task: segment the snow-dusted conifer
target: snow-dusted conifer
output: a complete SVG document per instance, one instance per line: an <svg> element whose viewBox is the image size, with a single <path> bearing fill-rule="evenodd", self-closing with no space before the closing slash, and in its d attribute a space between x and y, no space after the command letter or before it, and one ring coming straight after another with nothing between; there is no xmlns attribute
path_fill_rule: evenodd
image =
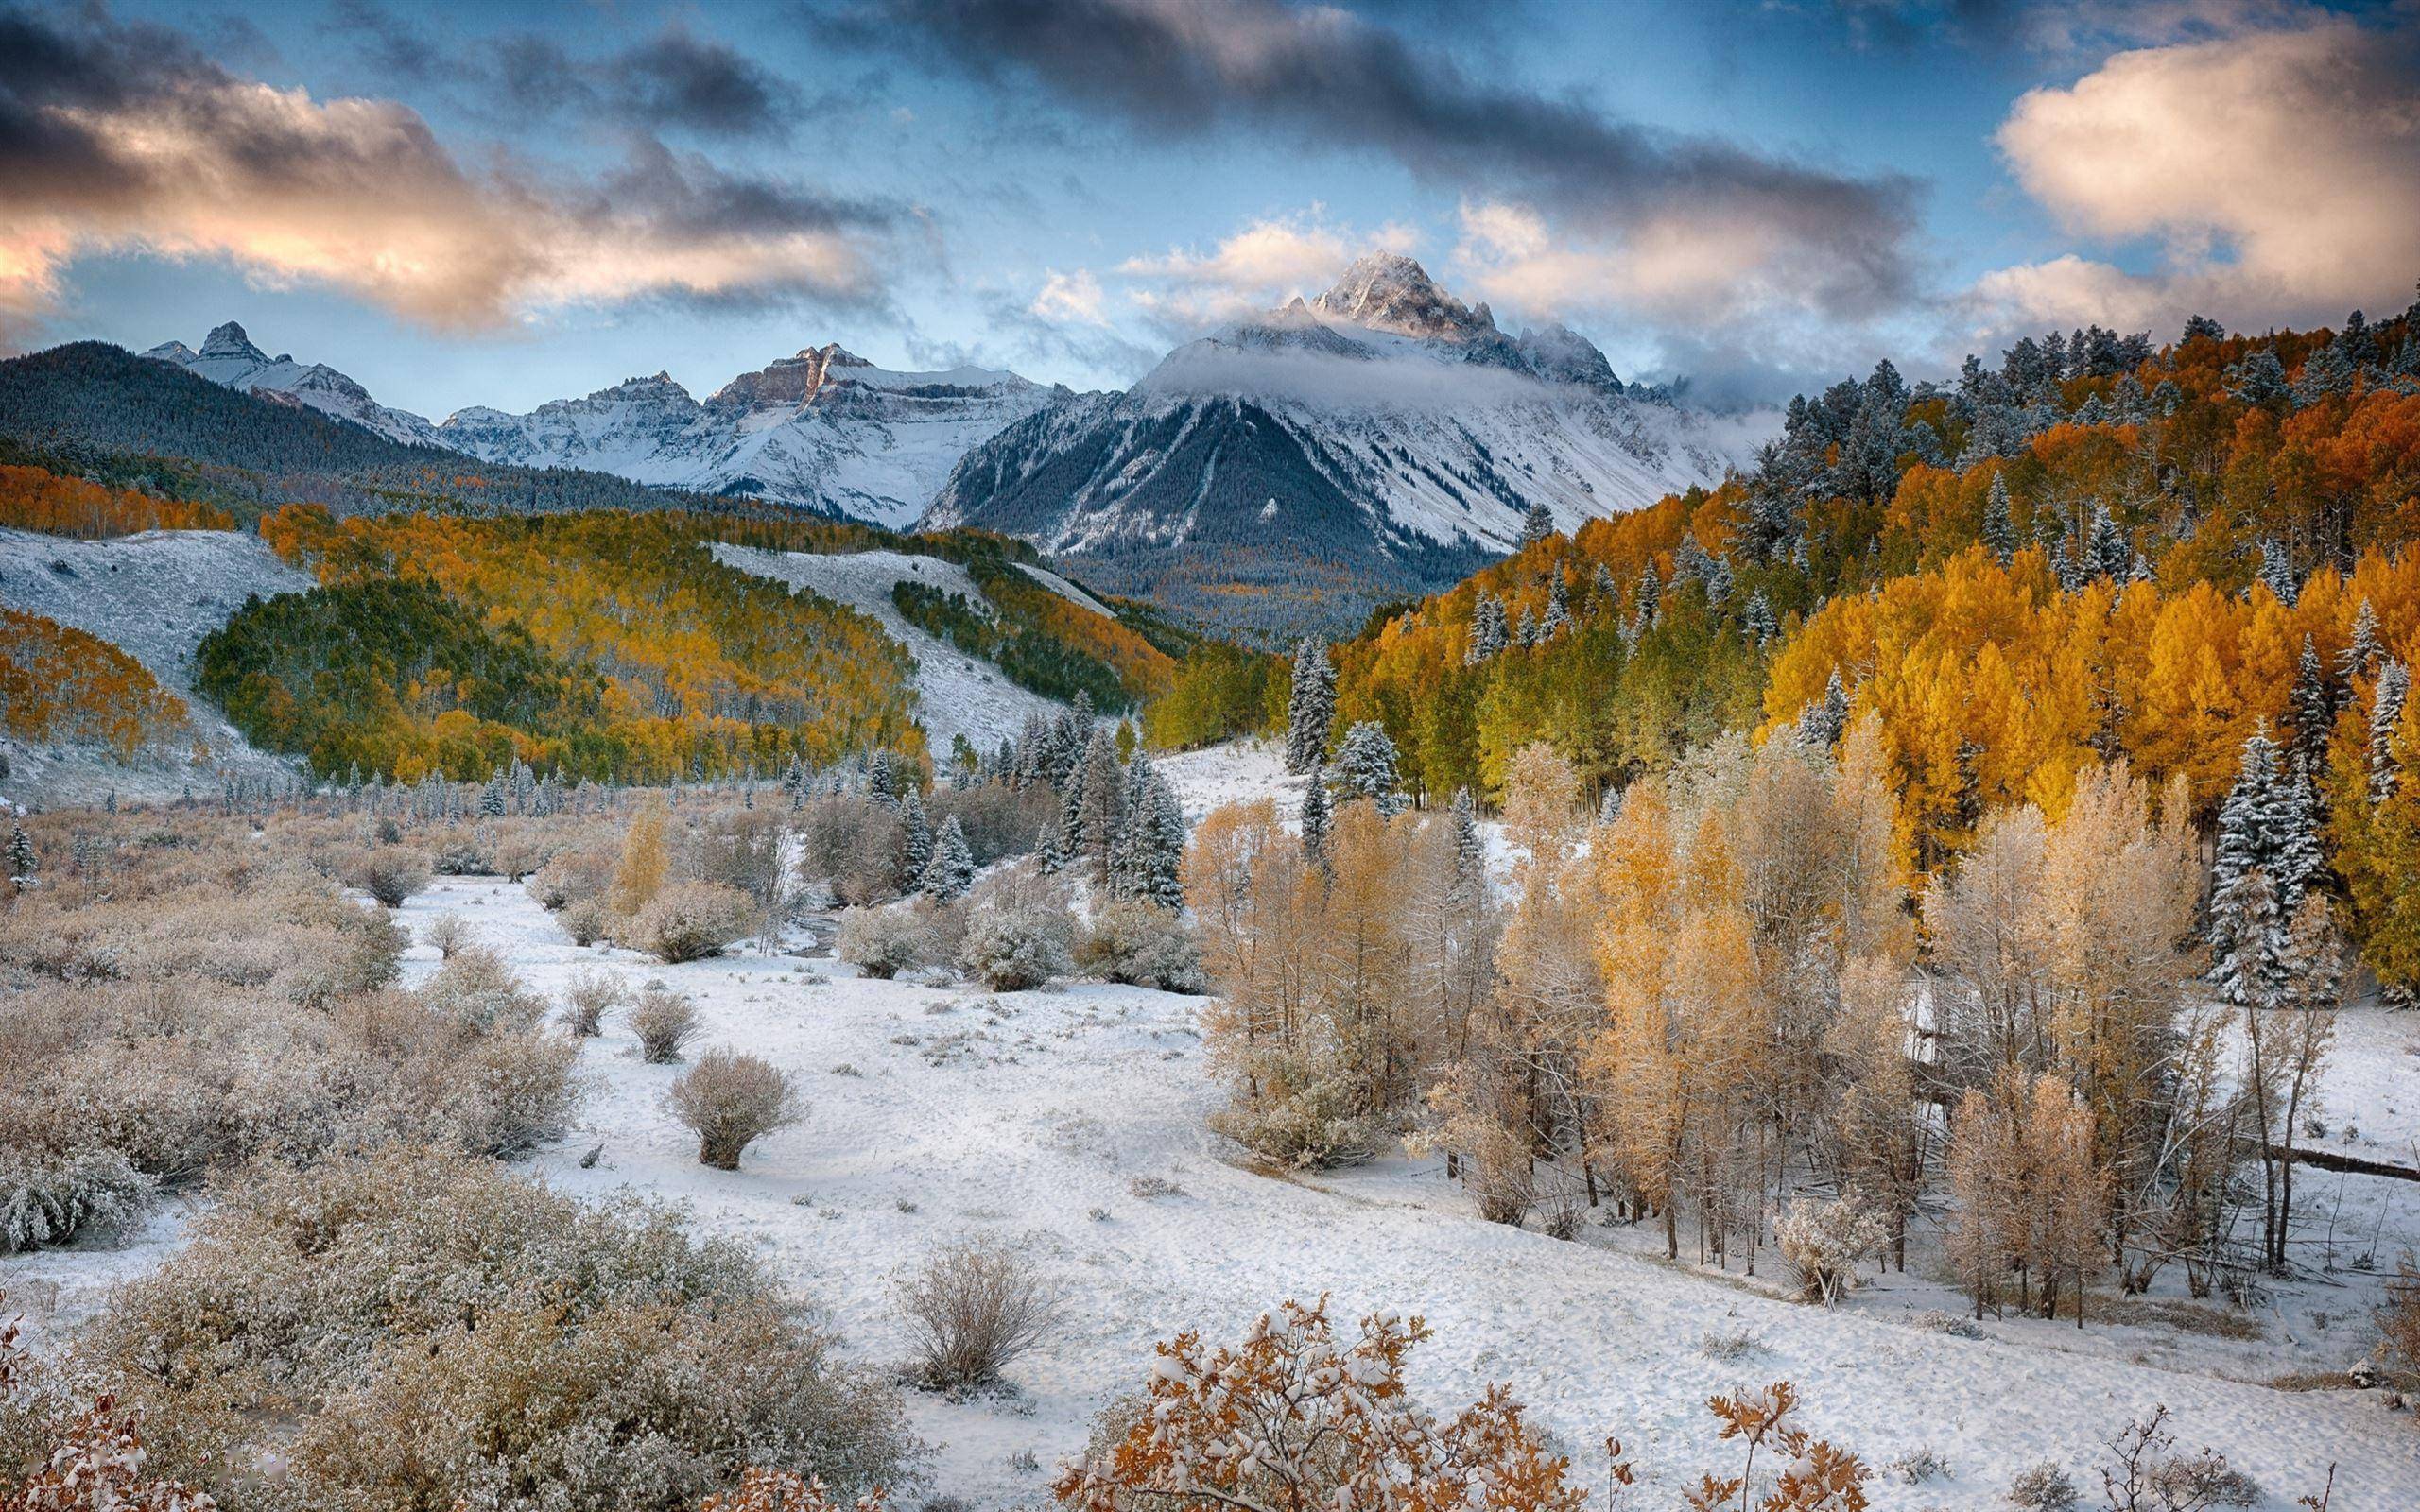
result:
<svg viewBox="0 0 2420 1512"><path fill-rule="evenodd" d="M975 867L972 852L958 816L953 814L944 817L932 845L931 855L920 880L922 891L939 901L949 902L963 897L972 887Z"/></svg>
<svg viewBox="0 0 2420 1512"><path fill-rule="evenodd" d="M1323 758L1335 713L1336 675L1323 644L1307 636L1297 646L1289 699L1286 762L1288 772L1304 772Z"/></svg>
<svg viewBox="0 0 2420 1512"><path fill-rule="evenodd" d="M1305 854L1323 869L1327 864L1329 837L1333 827L1333 803L1327 788L1324 766L1316 765L1310 769L1300 811L1301 835Z"/></svg>
<svg viewBox="0 0 2420 1512"><path fill-rule="evenodd" d="M1526 512L1520 541L1520 549L1526 550L1552 537L1556 532L1552 512L1545 503L1539 502L1531 505Z"/></svg>
<svg viewBox="0 0 2420 1512"><path fill-rule="evenodd" d="M1769 644L1780 635L1780 626L1764 590L1760 587L1752 593L1742 614L1743 627L1759 646Z"/></svg>
<svg viewBox="0 0 2420 1512"><path fill-rule="evenodd" d="M1392 816L1408 805L1399 788L1398 751L1383 725L1375 721L1360 721L1352 726L1339 752L1337 767L1340 790L1346 799L1366 798L1375 801L1382 816Z"/></svg>
<svg viewBox="0 0 2420 1512"><path fill-rule="evenodd" d="M2356 678L2369 673L2384 654L2377 613L2370 600L2365 596L2358 607L2350 638L2337 663L2335 671L2339 683L2349 689Z"/></svg>
<svg viewBox="0 0 2420 1512"><path fill-rule="evenodd" d="M2369 730L2368 768L2369 772L2368 798L2373 804L2381 803L2393 796L2399 782L2399 773L2394 754L2393 740L2400 724L2409 695L2409 672L2403 662L2388 659L2378 674L2374 693Z"/></svg>
<svg viewBox="0 0 2420 1512"><path fill-rule="evenodd" d="M902 856L904 873L912 887L923 877L933 853L933 834L920 793L914 785L909 784L899 806L899 816L904 834Z"/></svg>

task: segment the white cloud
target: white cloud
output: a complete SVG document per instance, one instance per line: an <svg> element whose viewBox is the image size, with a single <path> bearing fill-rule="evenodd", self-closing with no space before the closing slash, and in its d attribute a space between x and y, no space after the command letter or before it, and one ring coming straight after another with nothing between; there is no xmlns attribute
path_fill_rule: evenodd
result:
<svg viewBox="0 0 2420 1512"><path fill-rule="evenodd" d="M1045 283L1028 307L1028 313L1045 320L1105 327L1111 324L1105 308L1106 295L1096 275L1090 269L1080 268L1068 275L1053 269L1047 270Z"/></svg>
<svg viewBox="0 0 2420 1512"><path fill-rule="evenodd" d="M1376 250L1411 251L1418 242L1416 232L1395 223L1365 232L1326 223L1316 208L1300 216L1258 219L1220 241L1208 252L1175 248L1161 256L1129 258L1115 271L1131 283L1133 302L1166 329L1185 333L1258 314L1297 296L1310 297L1325 290L1356 258Z"/></svg>
<svg viewBox="0 0 2420 1512"><path fill-rule="evenodd" d="M2327 321L2357 306L2403 298L2420 242L2420 27L2382 31L2334 19L2297 29L2262 31L2117 54L2070 87L2037 89L2019 98L1995 139L2023 188L2075 233L2107 242L2153 241L2160 263L2145 275L2076 255L1998 271L1979 280L1973 296L1986 316L2032 322L2097 318L2140 327L2197 309L2241 323Z"/></svg>

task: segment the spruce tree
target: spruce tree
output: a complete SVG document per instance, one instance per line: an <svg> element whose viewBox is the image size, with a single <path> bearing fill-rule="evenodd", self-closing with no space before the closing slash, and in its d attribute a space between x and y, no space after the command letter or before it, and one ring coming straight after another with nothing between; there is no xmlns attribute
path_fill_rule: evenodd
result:
<svg viewBox="0 0 2420 1512"><path fill-rule="evenodd" d="M949 902L963 897L971 889L975 868L973 855L957 815L946 816L933 842L931 855L921 876L922 891L939 901Z"/></svg>
<svg viewBox="0 0 2420 1512"><path fill-rule="evenodd" d="M1457 788L1450 809L1450 819L1453 829L1455 868L1458 884L1473 884L1484 880L1486 850L1483 833L1479 829L1475 802L1468 787Z"/></svg>
<svg viewBox="0 0 2420 1512"><path fill-rule="evenodd" d="M2087 548L2089 571L2095 576L2105 576L2115 582L2124 581L2131 568L2133 554L2131 545L2104 505L2096 508Z"/></svg>
<svg viewBox="0 0 2420 1512"><path fill-rule="evenodd" d="M1106 885L1110 879L1113 850L1126 823L1125 785L1113 741L1106 730L1097 728L1086 748L1080 767L1080 830L1066 849L1069 863L1081 863L1085 873L1098 885Z"/></svg>
<svg viewBox="0 0 2420 1512"><path fill-rule="evenodd" d="M1764 590L1760 587L1752 593L1742 614L1743 627L1759 646L1769 644L1780 635L1780 626Z"/></svg>
<svg viewBox="0 0 2420 1512"><path fill-rule="evenodd" d="M2368 757L2368 800L2375 806L2393 797L2400 780L2392 745L2403 716L2409 694L2409 673L2402 662L2389 659L2379 672L2374 691L2369 728Z"/></svg>
<svg viewBox="0 0 2420 1512"><path fill-rule="evenodd" d="M1120 896L1136 899L1172 911L1184 905L1181 871L1185 840L1185 828L1181 806L1165 779L1150 771L1129 822L1130 836L1115 888Z"/></svg>
<svg viewBox="0 0 2420 1512"><path fill-rule="evenodd" d="M1569 627L1570 620L1564 581L1561 571L1550 574L1547 609L1541 627L1542 638L1547 640L1555 638Z"/></svg>
<svg viewBox="0 0 2420 1512"><path fill-rule="evenodd" d="M904 833L902 855L904 875L912 886L924 876L933 855L933 834L919 790L911 784L908 788L900 804L899 815Z"/></svg>
<svg viewBox="0 0 2420 1512"><path fill-rule="evenodd" d="M1465 656L1465 664L1477 666L1504 651L1509 639L1506 613L1502 600L1494 594L1482 593L1475 603L1470 637Z"/></svg>
<svg viewBox="0 0 2420 1512"><path fill-rule="evenodd" d="M1539 502L1531 505L1526 512L1518 549L1525 551L1552 537L1556 532L1552 513L1546 504Z"/></svg>
<svg viewBox="0 0 2420 1512"><path fill-rule="evenodd" d="M1802 715L1799 726L1802 740L1812 749L1828 752L1837 743L1846 729L1849 708L1848 696L1836 667L1829 676L1823 698L1809 705Z"/></svg>
<svg viewBox="0 0 2420 1512"><path fill-rule="evenodd" d="M2335 669L2338 681L2348 691L2356 678L2368 674L2384 654L2377 613L2370 600L2364 596L2358 608L2351 635Z"/></svg>
<svg viewBox="0 0 2420 1512"><path fill-rule="evenodd" d="M1322 644L1307 636L1297 646L1289 698L1286 763L1288 772L1303 773L1323 758L1335 713L1336 675Z"/></svg>
<svg viewBox="0 0 2420 1512"><path fill-rule="evenodd" d="M1323 766L1314 765L1309 773L1300 811L1301 837L1306 856L1324 871L1328 864L1328 843L1333 825L1333 808Z"/></svg>
<svg viewBox="0 0 2420 1512"><path fill-rule="evenodd" d="M1634 596L1634 618L1640 631L1659 622L1662 585L1653 560L1650 559L1643 568Z"/></svg>
<svg viewBox="0 0 2420 1512"><path fill-rule="evenodd" d="M2258 579L2270 588L2282 606L2292 608L2299 597L2299 583L2291 565L2290 555L2281 543L2272 540L2261 544L2262 558Z"/></svg>
<svg viewBox="0 0 2420 1512"><path fill-rule="evenodd" d="M1383 725L1375 721L1360 721L1352 726L1338 754L1339 787L1345 799L1369 799L1375 802L1381 815L1391 818L1409 805L1399 788L1398 751Z"/></svg>
<svg viewBox="0 0 2420 1512"><path fill-rule="evenodd" d="M2290 696L2290 717L2293 730L2292 750L2310 772L2323 770L2333 713L2328 683L2312 637L2306 634Z"/></svg>
<svg viewBox="0 0 2420 1512"><path fill-rule="evenodd" d="M32 841L21 823L12 823L7 850L8 868L11 884L21 889L35 885L39 873L39 858Z"/></svg>

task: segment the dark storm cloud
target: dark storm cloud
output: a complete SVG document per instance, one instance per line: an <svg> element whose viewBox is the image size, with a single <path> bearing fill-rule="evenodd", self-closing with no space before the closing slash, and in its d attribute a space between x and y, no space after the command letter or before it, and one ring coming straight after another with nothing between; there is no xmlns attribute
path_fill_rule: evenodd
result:
<svg viewBox="0 0 2420 1512"><path fill-rule="evenodd" d="M358 57L387 77L407 82L457 86L475 92L477 104L531 120L574 112L598 121L726 138L785 139L804 102L797 87L728 45L674 22L648 40L598 55L582 55L538 32L521 31L442 43L400 14L368 0L338 0L327 29L351 41Z"/></svg>
<svg viewBox="0 0 2420 1512"><path fill-rule="evenodd" d="M1469 193L1521 195L1580 232L1614 232L1683 213L1710 225L1747 225L1790 258L1817 260L1829 273L1819 295L1828 309L1851 313L1892 307L1910 297L1915 277L1905 244L1912 229L1917 185L1902 177L1841 175L1711 138L1675 136L1609 115L1580 99L1553 96L1471 77L1451 56L1420 47L1397 30L1345 11L1263 0L882 0L874 7L826 14L827 34L863 45L902 46L979 78L1028 78L1066 101L1155 133L1181 137L1236 126L1277 128L1314 145L1389 154L1413 172Z"/></svg>

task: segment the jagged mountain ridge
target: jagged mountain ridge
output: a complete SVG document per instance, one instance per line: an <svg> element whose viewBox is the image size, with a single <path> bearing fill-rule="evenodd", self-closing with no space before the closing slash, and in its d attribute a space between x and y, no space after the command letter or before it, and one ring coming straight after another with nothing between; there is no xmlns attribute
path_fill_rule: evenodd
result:
<svg viewBox="0 0 2420 1512"><path fill-rule="evenodd" d="M179 367L207 380L269 401L301 405L362 427L403 445L446 446L436 426L420 415L379 404L360 383L321 363L301 364L288 353L272 358L252 343L243 326L230 320L211 330L199 352L173 339L151 349L143 355Z"/></svg>
<svg viewBox="0 0 2420 1512"><path fill-rule="evenodd" d="M924 373L883 369L834 343L811 348L735 378L701 403L664 371L516 415L487 406L467 406L441 422L378 404L362 385L331 367L262 352L238 323L214 329L199 352L173 340L144 354L214 382L269 401L301 405L406 445L440 447L490 463L608 472L640 484L753 497L899 526L916 518L964 453L1004 426L1074 394L1004 371L970 367Z"/></svg>
<svg viewBox="0 0 2420 1512"><path fill-rule="evenodd" d="M1719 480L1761 438L1759 423L1713 417L1620 381L1598 348L1562 325L1508 335L1484 305L1465 307L1408 257L1383 254L1357 262L1330 291L1179 347L1127 394L1075 398L1009 426L966 455L923 518L926 526L977 525L1023 536L1052 554L1080 560L1115 591L1148 596L1219 622L1271 631L1345 626L1384 598L1436 591L1515 545L1528 509L1544 503L1561 529Z"/></svg>

